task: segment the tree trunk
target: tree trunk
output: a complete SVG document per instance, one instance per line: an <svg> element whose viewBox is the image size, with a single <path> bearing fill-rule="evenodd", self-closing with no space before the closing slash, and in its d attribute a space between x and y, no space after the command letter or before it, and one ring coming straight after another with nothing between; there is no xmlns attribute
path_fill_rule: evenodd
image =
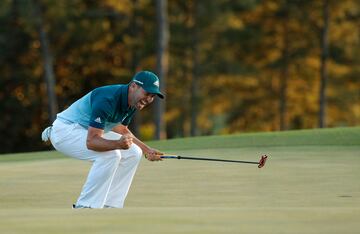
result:
<svg viewBox="0 0 360 234"><path fill-rule="evenodd" d="M192 70L191 93L191 127L190 131L192 137L198 135L197 119L199 104L199 84L198 86L199 78L199 50L198 46L199 42L198 22L198 1L197 1L192 2L191 16L193 17L192 38L193 36L192 44L193 66Z"/></svg>
<svg viewBox="0 0 360 234"><path fill-rule="evenodd" d="M141 48L139 48L140 41L139 43L140 38L139 33L139 25L138 21L139 14L138 16L139 1L137 0L132 0L133 8L133 15L131 19L131 35L133 39L135 42L133 47L132 48L132 54L131 69L134 75L137 71L138 71L140 58L140 54ZM139 113L140 112L136 112L129 127L132 132L135 136L139 136L140 134L141 119L142 121L141 116Z"/></svg>
<svg viewBox="0 0 360 234"><path fill-rule="evenodd" d="M319 127L321 128L326 127L326 90L328 77L327 70L328 48L328 41L329 19L329 0L324 0L323 5L323 27L321 31L321 61L320 74L321 78L319 94Z"/></svg>
<svg viewBox="0 0 360 234"><path fill-rule="evenodd" d="M289 62L289 48L288 27L288 17L286 16L284 21L283 23L284 33L283 31L284 38L283 36L284 43L282 51L283 62L280 80L280 97L279 101L280 123L280 130L282 131L287 129L286 121L287 107L287 94L288 78L289 74L288 70Z"/></svg>
<svg viewBox="0 0 360 234"><path fill-rule="evenodd" d="M38 31L41 48L41 54L43 62L44 72L44 77L47 89L48 104L49 112L49 118L51 123L56 119L56 115L58 111L58 105L55 90L56 83L53 68L53 57L50 51L48 38L43 18L43 8L42 3L36 0L34 2L36 22Z"/></svg>
<svg viewBox="0 0 360 234"><path fill-rule="evenodd" d="M168 70L168 51L169 31L167 17L167 0L156 0L156 9L158 30L157 49L157 73L159 77L161 90L164 91L166 88L166 78ZM155 139L166 139L166 124L164 120L165 109L165 100L159 100L159 98L156 98L155 103L155 122L156 126Z"/></svg>

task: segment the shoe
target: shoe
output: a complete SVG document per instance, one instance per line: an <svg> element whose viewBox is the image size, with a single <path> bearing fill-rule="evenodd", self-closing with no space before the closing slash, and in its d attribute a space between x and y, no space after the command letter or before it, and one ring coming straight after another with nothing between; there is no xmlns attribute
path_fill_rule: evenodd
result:
<svg viewBox="0 0 360 234"><path fill-rule="evenodd" d="M106 205L104 205L104 208L118 208L116 207Z"/></svg>
<svg viewBox="0 0 360 234"><path fill-rule="evenodd" d="M84 206L80 205L73 204L72 207L72 209L91 209L91 207Z"/></svg>

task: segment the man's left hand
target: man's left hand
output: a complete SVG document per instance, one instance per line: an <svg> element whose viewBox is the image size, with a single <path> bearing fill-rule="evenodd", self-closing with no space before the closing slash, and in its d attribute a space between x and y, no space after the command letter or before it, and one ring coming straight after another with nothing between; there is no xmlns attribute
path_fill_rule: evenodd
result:
<svg viewBox="0 0 360 234"><path fill-rule="evenodd" d="M145 157L146 158L150 161L160 161L162 160L160 156L165 154L155 149L150 148L150 149L145 152L144 151Z"/></svg>

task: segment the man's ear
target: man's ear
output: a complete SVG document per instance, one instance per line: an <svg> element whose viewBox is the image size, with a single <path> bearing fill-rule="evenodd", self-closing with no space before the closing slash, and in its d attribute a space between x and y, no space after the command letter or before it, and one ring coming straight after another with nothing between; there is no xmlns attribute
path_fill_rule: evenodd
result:
<svg viewBox="0 0 360 234"><path fill-rule="evenodd" d="M131 82L129 87L133 89L136 89L140 87L141 86L138 86L135 82Z"/></svg>
<svg viewBox="0 0 360 234"><path fill-rule="evenodd" d="M133 91L134 90L136 89L136 84L133 82L131 82L129 86L129 90Z"/></svg>

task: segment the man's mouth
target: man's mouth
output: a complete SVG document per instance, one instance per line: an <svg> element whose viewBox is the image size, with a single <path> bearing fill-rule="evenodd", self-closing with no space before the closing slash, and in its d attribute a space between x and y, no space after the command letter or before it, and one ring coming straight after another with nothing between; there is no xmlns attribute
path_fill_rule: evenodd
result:
<svg viewBox="0 0 360 234"><path fill-rule="evenodd" d="M144 108L147 104L145 101L141 100L139 101L138 101L136 106L139 110L140 109Z"/></svg>

